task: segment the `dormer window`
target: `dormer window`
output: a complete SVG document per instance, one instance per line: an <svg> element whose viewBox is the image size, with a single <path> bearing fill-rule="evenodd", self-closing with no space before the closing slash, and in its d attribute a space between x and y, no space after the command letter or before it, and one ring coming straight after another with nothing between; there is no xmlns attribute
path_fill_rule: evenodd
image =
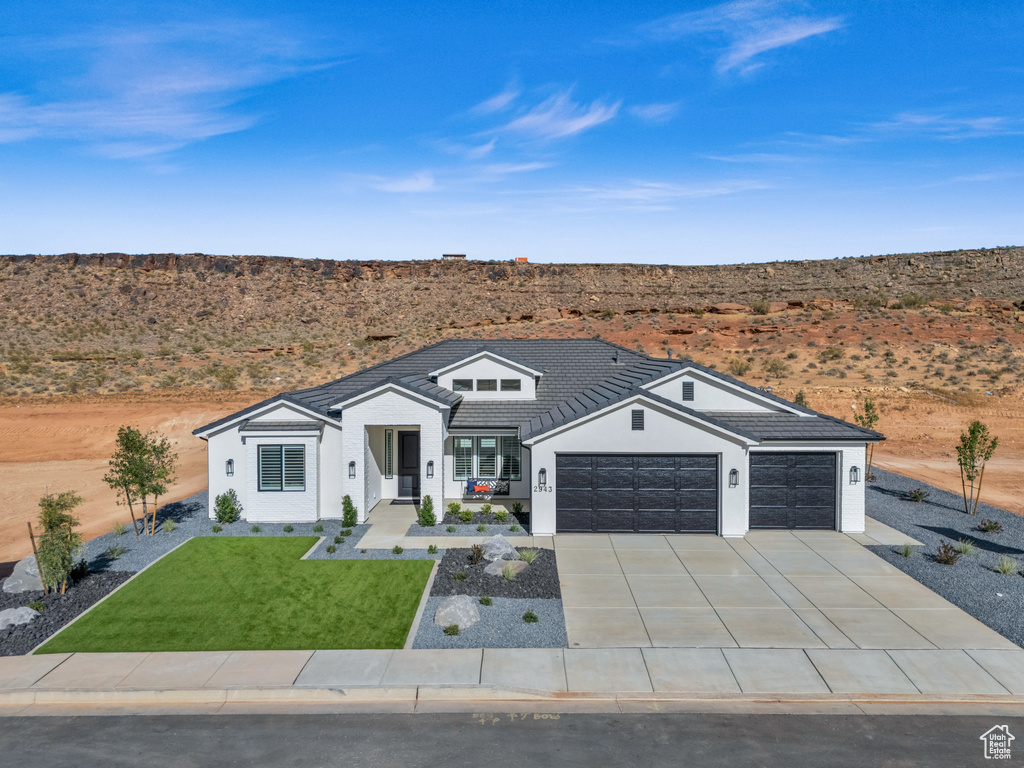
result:
<svg viewBox="0 0 1024 768"><path fill-rule="evenodd" d="M453 379L453 391L459 392L460 391L473 391L473 379Z"/></svg>
<svg viewBox="0 0 1024 768"><path fill-rule="evenodd" d="M497 391L497 379L476 379L476 390L482 392L490 392Z"/></svg>
<svg viewBox="0 0 1024 768"><path fill-rule="evenodd" d="M521 391L522 383L520 379L500 379L501 391Z"/></svg>

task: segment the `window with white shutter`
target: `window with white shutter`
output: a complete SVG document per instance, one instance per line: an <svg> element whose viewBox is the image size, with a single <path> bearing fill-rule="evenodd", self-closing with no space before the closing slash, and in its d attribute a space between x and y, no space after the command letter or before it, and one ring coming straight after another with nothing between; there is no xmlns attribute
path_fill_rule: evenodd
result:
<svg viewBox="0 0 1024 768"><path fill-rule="evenodd" d="M301 445L259 445L258 450L258 491L305 491L305 447Z"/></svg>

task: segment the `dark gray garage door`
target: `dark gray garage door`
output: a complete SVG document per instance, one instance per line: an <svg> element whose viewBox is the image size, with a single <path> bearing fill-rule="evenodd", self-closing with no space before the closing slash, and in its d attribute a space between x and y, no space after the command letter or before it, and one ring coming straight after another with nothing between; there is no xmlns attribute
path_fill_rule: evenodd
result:
<svg viewBox="0 0 1024 768"><path fill-rule="evenodd" d="M836 453L751 453L750 458L750 527L774 529L836 529Z"/></svg>
<svg viewBox="0 0 1024 768"><path fill-rule="evenodd" d="M717 457L712 455L603 455L558 455L556 459L556 531L561 532L688 532L717 533L718 485Z"/></svg>

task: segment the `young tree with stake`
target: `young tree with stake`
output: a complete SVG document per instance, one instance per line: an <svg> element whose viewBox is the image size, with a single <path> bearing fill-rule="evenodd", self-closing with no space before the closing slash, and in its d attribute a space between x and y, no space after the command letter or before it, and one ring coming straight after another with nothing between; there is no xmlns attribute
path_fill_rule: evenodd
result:
<svg viewBox="0 0 1024 768"><path fill-rule="evenodd" d="M990 436L988 428L981 422L976 420L969 425L967 432L961 433L959 445L956 447L957 457L961 475L963 496L965 505L965 513L976 516L986 464L991 458L998 444L998 437Z"/></svg>

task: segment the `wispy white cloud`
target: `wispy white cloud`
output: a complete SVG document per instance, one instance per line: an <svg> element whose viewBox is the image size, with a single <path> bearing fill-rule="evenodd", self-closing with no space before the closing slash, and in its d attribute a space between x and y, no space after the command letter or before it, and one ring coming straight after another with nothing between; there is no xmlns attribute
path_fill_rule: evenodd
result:
<svg viewBox="0 0 1024 768"><path fill-rule="evenodd" d="M537 161L535 162L511 163L492 163L484 166L480 169L484 174L499 176L530 172L545 169L551 167L554 163Z"/></svg>
<svg viewBox="0 0 1024 768"><path fill-rule="evenodd" d="M611 104L596 100L587 105L573 101L569 90L552 95L523 114L497 129L498 131L526 138L549 140L568 137L579 134L611 120L617 115L622 104L621 100Z"/></svg>
<svg viewBox="0 0 1024 768"><path fill-rule="evenodd" d="M618 185L578 188L578 193L597 200L642 203L667 203L673 201L716 197L771 188L771 184L755 179L725 180L695 183L683 183L637 180Z"/></svg>
<svg viewBox="0 0 1024 768"><path fill-rule="evenodd" d="M503 111L509 108L521 94L521 89L513 86L508 86L501 92L474 106L471 110L472 113L479 115L485 115L492 114Z"/></svg>
<svg viewBox="0 0 1024 768"><path fill-rule="evenodd" d="M674 103L655 103L643 105L636 105L628 108L628 112L632 115L645 122L652 123L664 123L669 121L678 113L679 107L679 102Z"/></svg>
<svg viewBox="0 0 1024 768"><path fill-rule="evenodd" d="M69 74L63 81L46 82L47 96L31 91L0 94L0 142L8 143L36 138L83 141L100 154L122 158L139 158L162 154L205 139L251 128L261 117L236 106L254 89L336 64L311 51L318 47L284 31L279 23L240 19L222 19L202 24L167 24L136 28L109 27L47 40L20 38L12 44L26 58L62 56Z"/></svg>
<svg viewBox="0 0 1024 768"><path fill-rule="evenodd" d="M737 153L726 155L704 155L706 159L729 163L780 163L797 162L806 159L792 154L776 153Z"/></svg>
<svg viewBox="0 0 1024 768"><path fill-rule="evenodd" d="M438 188L433 173L426 171L421 171L408 176L390 179L377 177L369 181L369 186L379 191L398 193L419 193L433 191Z"/></svg>
<svg viewBox="0 0 1024 768"><path fill-rule="evenodd" d="M839 29L845 24L841 17L815 17L801 14L792 10L795 3L785 0L737 0L698 11L669 15L643 25L640 31L648 39L672 41L695 35L711 35L724 41L725 45L719 52L716 65L717 70L723 74L734 71L748 73L762 66L763 62L754 60L761 54Z"/></svg>
<svg viewBox="0 0 1024 768"><path fill-rule="evenodd" d="M891 120L872 123L867 126L870 130L885 133L914 133L925 134L944 139L976 138L1004 134L1020 133L1023 127L1020 122L1001 116L952 117L945 114L931 114L912 112L905 112L897 115Z"/></svg>

